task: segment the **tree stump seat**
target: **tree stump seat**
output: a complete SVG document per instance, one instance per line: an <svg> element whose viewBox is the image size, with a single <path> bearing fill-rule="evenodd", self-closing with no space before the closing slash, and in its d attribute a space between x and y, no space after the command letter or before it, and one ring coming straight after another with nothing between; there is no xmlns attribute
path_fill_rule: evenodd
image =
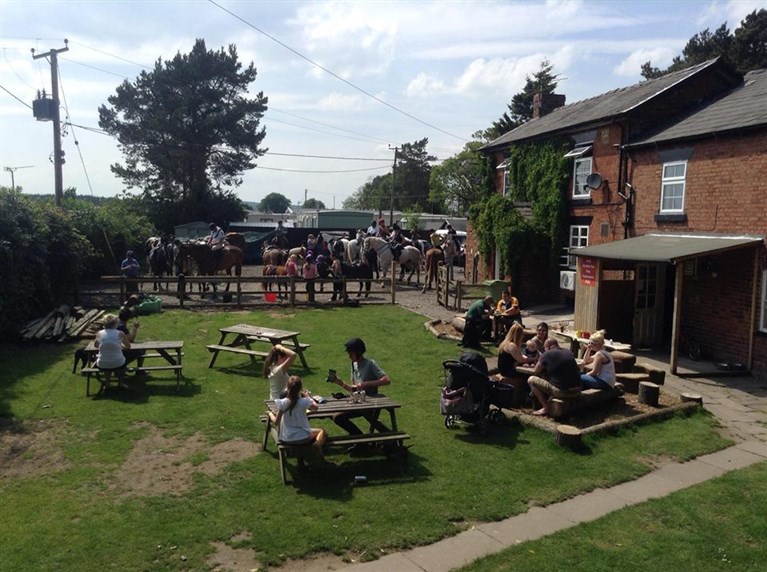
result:
<svg viewBox="0 0 767 572"><path fill-rule="evenodd" d="M623 395L624 389L622 383L616 383L615 387L609 390L591 389L586 389L576 394L566 397L552 397L548 399L549 416L556 419L572 413L592 408L618 398Z"/></svg>
<svg viewBox="0 0 767 572"><path fill-rule="evenodd" d="M638 393L639 383L643 381L651 381L650 377L647 373L637 372L630 373L616 373L616 380L623 384L625 392L636 394Z"/></svg>

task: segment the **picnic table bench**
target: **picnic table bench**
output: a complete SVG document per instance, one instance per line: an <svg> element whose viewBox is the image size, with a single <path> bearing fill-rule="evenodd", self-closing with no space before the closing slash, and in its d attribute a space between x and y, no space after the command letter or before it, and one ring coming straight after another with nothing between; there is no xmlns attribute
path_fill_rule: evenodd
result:
<svg viewBox="0 0 767 572"><path fill-rule="evenodd" d="M176 390L180 390L180 383L183 372L182 359L184 355L183 349L184 341L149 341L145 342L133 342L128 352L134 357L127 360L126 365L135 359L137 365L125 368L128 372L145 373L160 371L171 371L175 373L176 379ZM95 341L91 341L83 350L85 357L85 366L79 372L86 376L86 396L90 396L90 387L91 377L95 375L97 379L100 379L101 370L94 366L99 349L95 346ZM145 359L161 358L166 362L159 365L145 365Z"/></svg>
<svg viewBox="0 0 767 572"><path fill-rule="evenodd" d="M375 431L371 426L367 433L335 436L329 434L324 447L348 447L354 445L384 444L384 451L389 458L396 459L404 465L407 459L407 449L402 443L411 436L397 429L396 412L400 404L385 396L368 396L364 402L354 403L350 396L340 399L330 398L323 402L317 402L319 409L307 414L310 419L318 419L331 418L338 413L348 412L371 413L377 418L382 411L388 411L391 430L384 432ZM263 450L267 450L269 437L273 439L277 447L282 483L287 484L287 465L286 460L288 456L302 457L308 453L311 443L288 443L280 440L277 427L273 426L267 414L260 418L265 424L265 428L262 446ZM276 414L278 410L274 401L268 400L264 403L272 413Z"/></svg>
<svg viewBox="0 0 767 572"><path fill-rule="evenodd" d="M253 343L268 343L272 346L282 344L296 352L304 368L309 368L303 352L311 347L311 344L299 342L300 332L280 330L278 329L245 324L239 324L231 327L220 328L221 337L218 343L205 346L212 354L209 364L209 368L213 367L220 353L225 352L247 355L254 366L256 365L256 358L265 358L269 352L252 348ZM227 340L230 336L235 338Z"/></svg>

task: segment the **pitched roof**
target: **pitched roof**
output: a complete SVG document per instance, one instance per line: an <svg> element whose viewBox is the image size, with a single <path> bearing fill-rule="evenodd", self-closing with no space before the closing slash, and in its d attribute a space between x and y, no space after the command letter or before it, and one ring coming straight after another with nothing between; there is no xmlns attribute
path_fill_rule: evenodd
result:
<svg viewBox="0 0 767 572"><path fill-rule="evenodd" d="M634 142L629 146L634 147L719 134L728 131L745 129L767 125L767 69L750 71L744 78L743 83L718 100L695 111L683 119L647 137Z"/></svg>
<svg viewBox="0 0 767 572"><path fill-rule="evenodd" d="M716 58L694 66L653 79L615 90L556 109L544 116L532 119L485 145L482 149L486 150L506 146L511 143L534 138L556 132L566 132L578 126L584 126L624 115L638 108L660 94L704 70L713 66L720 58Z"/></svg>

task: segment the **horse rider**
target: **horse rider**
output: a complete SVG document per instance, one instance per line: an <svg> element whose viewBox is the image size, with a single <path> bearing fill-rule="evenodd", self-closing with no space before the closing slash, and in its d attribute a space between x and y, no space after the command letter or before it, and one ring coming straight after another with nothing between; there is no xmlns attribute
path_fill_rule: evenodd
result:
<svg viewBox="0 0 767 572"><path fill-rule="evenodd" d="M289 244L287 237L287 232L283 225L283 221L281 219L277 224L275 231L274 243L279 249L288 250Z"/></svg>
<svg viewBox="0 0 767 572"><path fill-rule="evenodd" d="M223 255L223 251L226 245L225 237L225 233L219 226L214 223L210 223L209 228L211 232L207 239L212 251L217 264Z"/></svg>
<svg viewBox="0 0 767 572"><path fill-rule="evenodd" d="M399 263L399 258L404 247L403 243L404 239L401 228L395 222L392 226L392 231L388 238L394 258Z"/></svg>
<svg viewBox="0 0 767 572"><path fill-rule="evenodd" d="M370 226L367 228L366 233L367 236L377 236L377 224L375 219L374 218L371 222Z"/></svg>

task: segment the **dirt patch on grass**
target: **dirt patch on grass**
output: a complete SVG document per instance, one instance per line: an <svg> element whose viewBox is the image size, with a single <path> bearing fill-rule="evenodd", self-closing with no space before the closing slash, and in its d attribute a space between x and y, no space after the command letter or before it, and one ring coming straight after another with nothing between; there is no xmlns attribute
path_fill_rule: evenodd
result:
<svg viewBox="0 0 767 572"><path fill-rule="evenodd" d="M64 421L52 420L22 421L11 418L1 418L0 423L0 479L15 478L38 477L65 470L69 467L60 445L60 435L69 429Z"/></svg>
<svg viewBox="0 0 767 572"><path fill-rule="evenodd" d="M194 473L200 472L209 475L219 474L229 464L255 456L261 451L260 445L238 438L211 446L202 434L198 433L184 439L166 436L154 427L150 427L148 435L135 442L132 449L124 462L117 472L112 486L122 497L166 495L179 495L188 491L192 484Z"/></svg>

